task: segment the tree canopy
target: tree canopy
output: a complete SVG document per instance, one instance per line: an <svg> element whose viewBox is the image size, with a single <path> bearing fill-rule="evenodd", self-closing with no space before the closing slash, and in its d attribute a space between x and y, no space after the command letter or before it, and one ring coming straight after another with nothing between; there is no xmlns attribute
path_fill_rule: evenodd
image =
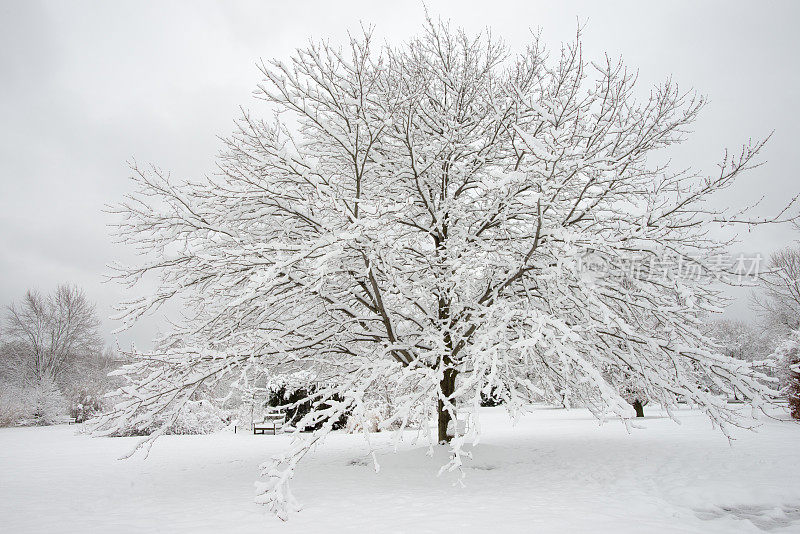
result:
<svg viewBox="0 0 800 534"><path fill-rule="evenodd" d="M131 285L152 274L159 281L156 292L123 304L120 316L128 324L168 300L182 298L188 314L152 351L127 368L127 398L104 423L113 427L174 410L201 384L227 377L235 392L276 374L302 371L325 386L314 389L315 406L303 423L323 425L311 434L301 435L284 457L264 468L269 480L260 499L283 517L293 500L287 486L298 461L344 412L363 418L366 400L376 388L393 390L393 406L380 425L402 429L420 420L419 431L432 444L448 442L453 454L448 469L458 469L465 437L455 419L476 418L482 392L500 398L513 414L538 399L562 401L565 390L603 419L612 416L627 421L635 414L621 389L633 379L649 399L671 409L680 397L701 407L724 431L729 424L744 424L722 398L731 393L758 406L773 392L748 363L718 353L700 327L702 315L720 310L724 302L716 282L727 279L730 267L719 260L728 245L707 235L708 224L742 220L742 212L715 210L709 199L758 164L759 140L723 157L714 176L654 164L651 155L683 141L705 100L668 79L637 99L636 73L609 57L588 61L578 39L549 54L537 37L517 55L489 35L472 36L430 19L422 33L401 47L375 46L369 33L353 38L344 50L319 42L300 50L286 63L277 60L259 65L264 78L256 92L268 113L243 111L218 160L218 173L203 180L178 181L156 167L132 166L137 190L118 206L117 238L147 254L139 265L117 265L117 277Z"/></svg>

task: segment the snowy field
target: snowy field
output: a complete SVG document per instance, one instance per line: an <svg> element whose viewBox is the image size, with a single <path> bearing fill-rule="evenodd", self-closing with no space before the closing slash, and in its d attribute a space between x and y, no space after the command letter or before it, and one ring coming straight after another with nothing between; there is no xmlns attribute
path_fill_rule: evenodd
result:
<svg viewBox="0 0 800 534"><path fill-rule="evenodd" d="M293 487L304 508L284 524L252 502L258 464L287 444L288 436L259 436L226 432L208 436L169 436L156 441L149 458L117 459L135 444L134 438L91 438L77 433L74 426L0 429L0 512L5 533L279 532L484 532L488 531L547 532L800 532L800 424L766 419L757 434L742 432L732 445L697 412L680 411L681 426L651 410L641 429L629 435L619 422L599 426L586 410L540 409L510 428L502 408L485 408L481 415L484 437L465 470L464 487L455 485L456 475L435 476L444 458L426 458L426 450L404 442L398 454L389 454L384 434L373 437L388 453L379 455L380 474L374 472L361 437L337 433L303 462Z"/></svg>

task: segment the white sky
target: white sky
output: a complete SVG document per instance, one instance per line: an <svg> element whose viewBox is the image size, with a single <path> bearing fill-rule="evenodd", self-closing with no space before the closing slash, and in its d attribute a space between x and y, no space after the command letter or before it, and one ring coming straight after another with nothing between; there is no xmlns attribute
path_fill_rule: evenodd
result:
<svg viewBox="0 0 800 534"><path fill-rule="evenodd" d="M373 25L377 36L397 45L420 30L425 12L421 1L175 2L0 1L0 305L21 297L28 287L49 291L62 281L82 285L104 318L112 314L112 305L126 296L123 287L101 283L109 261L131 258L131 252L110 243L103 206L120 200L129 187L127 159L155 163L181 177L194 177L211 172L220 137L230 132L239 104L257 112L260 106L250 96L259 76L253 64L260 58L285 58L310 37L341 41L362 22ZM674 153L676 162L712 172L725 147L736 149L749 138L775 133L763 155L768 162L719 200L723 204L740 205L766 194L762 213L775 209L800 189L796 163L800 76L796 54L800 47L800 32L796 31L800 2L549 2L492 0L480 2L427 0L429 11L473 32L489 27L513 48L522 48L532 28L540 27L551 50L574 35L577 17L589 23L584 34L585 57L622 54L628 65L639 70L643 86L671 77L685 88L694 87L711 99L688 142ZM740 249L765 255L797 238L787 226L745 231ZM164 318L159 315L118 336L121 343L146 347ZM745 317L747 308L744 291L729 315ZM110 342L114 323L106 319L103 330Z"/></svg>

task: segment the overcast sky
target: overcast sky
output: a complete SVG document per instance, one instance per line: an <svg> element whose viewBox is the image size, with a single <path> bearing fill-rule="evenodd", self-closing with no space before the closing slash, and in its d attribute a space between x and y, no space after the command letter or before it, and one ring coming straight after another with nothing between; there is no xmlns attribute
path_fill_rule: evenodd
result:
<svg viewBox="0 0 800 534"><path fill-rule="evenodd" d="M253 64L260 58L284 58L312 37L341 41L362 22L373 25L377 36L396 45L419 31L425 14L421 1L169 2L0 1L0 253L0 304L20 298L28 287L50 292L60 282L78 283L98 305L107 339L146 347L164 319L160 314L117 336L113 336L112 305L126 295L124 288L102 282L108 262L133 256L110 241L103 206L118 201L129 188L127 159L156 163L179 177L195 177L211 172L219 136L228 134L240 104L257 112L260 106L250 96L259 76ZM800 189L797 168L800 83L797 55L800 45L797 29L800 2L549 2L492 0L479 2L427 0L429 11L473 32L488 26L517 50L528 40L531 28L541 27L544 41L553 49L574 35L577 19L589 22L584 34L584 56L622 55L629 66L639 69L641 84L653 84L670 75L684 88L694 87L711 99L690 140L674 152L675 160L712 173L724 149L775 132L763 155L768 162L719 200L724 204L738 205L766 195L762 213L769 213ZM767 254L798 237L787 227L769 227L743 233L740 250ZM743 297L728 312L732 317L744 317L748 311Z"/></svg>

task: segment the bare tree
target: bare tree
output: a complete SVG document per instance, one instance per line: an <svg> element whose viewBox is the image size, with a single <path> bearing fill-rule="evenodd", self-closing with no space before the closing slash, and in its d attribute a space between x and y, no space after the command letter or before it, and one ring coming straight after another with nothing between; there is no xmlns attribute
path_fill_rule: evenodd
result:
<svg viewBox="0 0 800 534"><path fill-rule="evenodd" d="M636 414L620 389L628 376L646 390L648 399L670 407L681 396L702 408L719 427L748 423L704 386L748 400L757 408L773 393L747 363L718 353L701 328L701 315L724 305L717 282L729 272L715 260L727 247L707 235L708 224L746 220L742 214L713 210L708 199L754 167L763 142L747 143L737 155L726 154L713 177L651 165L647 156L682 141L705 100L667 80L640 102L633 96L637 76L610 58L587 62L578 38L550 59L537 39L515 57L499 42L429 21L424 34L400 48L373 47L370 34L352 39L346 51L317 43L297 52L289 64L278 61L260 65L264 78L257 93L275 117L267 122L244 112L222 155L217 176L194 182L177 182L158 169L133 166L137 191L116 208L118 240L138 248L147 258L140 265L117 265L119 279L134 286L143 276L155 275L161 283L153 294L122 304L120 317L128 324L170 299L183 298L191 313L151 352L126 368L129 395L105 421L107 433L174 413L203 383L238 375L235 385L246 388L259 378L299 370L321 386L310 399L315 408L296 425L320 428L303 436L264 474L270 478L260 499L284 518L292 498L287 486L301 457L348 411L358 427L367 428L365 400L378 384L398 393L379 427L404 429L409 420L436 421L436 430L420 425L430 444L449 443L453 454L448 469L458 469L464 438L456 418L476 416L482 393L497 395L511 412L527 409L531 398L561 399L561 391L570 391L602 418L613 415L627 421ZM586 272L587 257L603 268Z"/></svg>
<svg viewBox="0 0 800 534"><path fill-rule="evenodd" d="M771 254L768 271L762 274L760 281L763 295L753 295L752 299L755 309L762 313L768 322L790 330L800 329L800 246L791 246Z"/></svg>
<svg viewBox="0 0 800 534"><path fill-rule="evenodd" d="M52 295L43 295L36 291L28 291L22 301L8 306L3 330L10 341L7 345L9 357L13 357L23 377L37 382L47 378L58 381L75 362L75 360L100 353L104 345L97 329L100 323L93 305L78 287L61 284Z"/></svg>

